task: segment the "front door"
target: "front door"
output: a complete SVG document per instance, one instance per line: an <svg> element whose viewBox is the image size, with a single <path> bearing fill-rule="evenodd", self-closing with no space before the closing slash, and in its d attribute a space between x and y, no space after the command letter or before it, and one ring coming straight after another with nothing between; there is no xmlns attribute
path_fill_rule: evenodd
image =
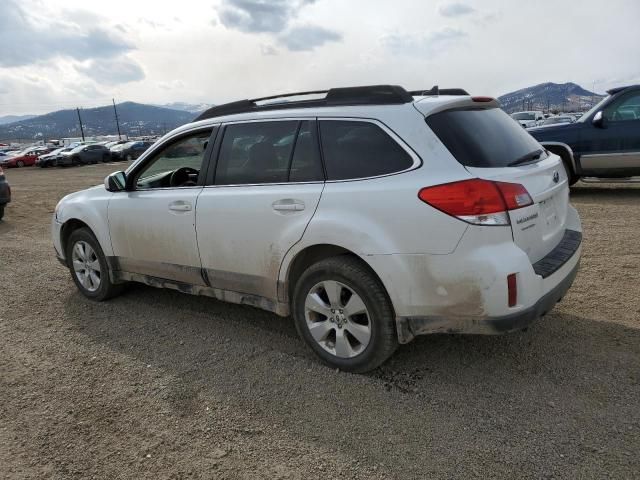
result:
<svg viewBox="0 0 640 480"><path fill-rule="evenodd" d="M635 91L621 97L612 103L603 110L603 124L599 127L589 124L582 134L580 164L585 175L604 176L635 176L640 175L640 91Z"/></svg>
<svg viewBox="0 0 640 480"><path fill-rule="evenodd" d="M230 124L224 128L215 174L198 199L196 222L198 242L203 268L212 287L258 296L273 300L277 299L277 282L279 270L286 253L302 236L317 207L324 185L324 176L318 148L315 120L282 120Z"/></svg>
<svg viewBox="0 0 640 480"><path fill-rule="evenodd" d="M128 191L115 193L110 200L108 208L109 228L114 255L122 271L198 285L204 285L197 245L195 227L196 202L202 190L203 170L209 150L207 146L211 133L210 129L184 135L157 148L139 165L129 172L127 181Z"/></svg>

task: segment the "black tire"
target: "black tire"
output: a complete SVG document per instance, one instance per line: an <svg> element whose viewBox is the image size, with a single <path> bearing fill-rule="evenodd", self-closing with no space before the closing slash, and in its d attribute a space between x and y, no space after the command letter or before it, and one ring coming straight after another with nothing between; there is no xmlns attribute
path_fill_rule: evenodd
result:
<svg viewBox="0 0 640 480"><path fill-rule="evenodd" d="M71 158L71 166L75 166L79 165L79 161L78 157L75 156Z"/></svg>
<svg viewBox="0 0 640 480"><path fill-rule="evenodd" d="M133 160L133 156L131 154L127 154L126 157L126 161L131 161Z"/></svg>
<svg viewBox="0 0 640 480"><path fill-rule="evenodd" d="M333 368L355 373L363 373L375 369L388 359L398 347L394 310L384 287L376 276L358 259L348 256L338 256L323 260L309 267L300 277L295 287L292 302L292 309L294 320L298 333L323 362ZM362 299L369 313L371 336L368 344L362 352L351 358L342 358L328 352L311 336L305 316L305 301L312 288L319 283L328 280L334 280L346 285Z"/></svg>
<svg viewBox="0 0 640 480"><path fill-rule="evenodd" d="M102 158L102 162L105 163L109 162L110 158L111 157L107 154L104 154Z"/></svg>
<svg viewBox="0 0 640 480"><path fill-rule="evenodd" d="M569 185L572 186L580 180L580 177L573 172L573 170L566 160L563 160L563 165L565 169L568 179Z"/></svg>
<svg viewBox="0 0 640 480"><path fill-rule="evenodd" d="M66 249L66 254L67 262L72 278L78 289L85 297L95 301L104 301L118 295L122 292L124 285L112 283L109 274L108 264L105 256L97 240L91 231L87 228L80 228L72 232L67 242ZM93 249L100 265L100 281L98 289L94 291L87 290L79 280L73 268L72 261L72 254L74 246L80 241L85 242Z"/></svg>
<svg viewBox="0 0 640 480"><path fill-rule="evenodd" d="M1 221L4 215L5 205L0 205L0 219Z"/></svg>
<svg viewBox="0 0 640 480"><path fill-rule="evenodd" d="M19 168L26 166L25 165L23 161L21 160L19 161L17 161L16 166Z"/></svg>

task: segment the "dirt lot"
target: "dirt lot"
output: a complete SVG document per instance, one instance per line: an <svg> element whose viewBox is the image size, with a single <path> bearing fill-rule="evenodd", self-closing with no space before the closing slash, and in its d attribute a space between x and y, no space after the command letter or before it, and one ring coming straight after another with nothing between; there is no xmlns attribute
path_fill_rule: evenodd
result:
<svg viewBox="0 0 640 480"><path fill-rule="evenodd" d="M31 478L248 478L639 478L640 470L640 185L580 185L571 194L584 222L584 253L581 271L571 292L553 312L525 332L501 337L430 336L401 348L386 366L365 377L322 368L297 337L292 322L258 310L135 285L123 296L101 305L84 299L75 289L68 273L54 258L48 230L56 200L68 193L100 182L117 165L102 165L60 170L26 168L6 172L15 196L0 230L0 477L14 479Z"/></svg>

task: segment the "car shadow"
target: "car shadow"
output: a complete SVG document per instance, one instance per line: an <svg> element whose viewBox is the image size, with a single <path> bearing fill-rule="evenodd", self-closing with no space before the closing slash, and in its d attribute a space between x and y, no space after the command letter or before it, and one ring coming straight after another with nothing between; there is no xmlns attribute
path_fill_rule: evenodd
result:
<svg viewBox="0 0 640 480"><path fill-rule="evenodd" d="M133 284L124 295L104 303L89 302L76 291L63 298L63 323L90 340L143 365L153 366L172 378L166 397L177 416L195 412L205 401L232 402L233 408L252 412L252 423L278 426L307 442L322 442L360 457L420 475L437 456L452 469L460 457L437 449L442 445L455 445L462 433L483 448L461 453L467 460L484 462L487 447L494 458L501 458L502 444L517 441L510 455L520 458L535 449L539 458L557 459L557 442L579 438L588 456L606 440L609 449L622 452L630 446L625 423L639 428L640 330L605 321L583 318L556 309L525 331L501 336L436 335L421 337L401 347L385 365L366 375L347 374L322 366L297 335L292 320L249 307ZM379 449L381 443L390 441L403 452L400 456L391 449ZM333 422L340 425L338 432L326 427ZM555 471L571 476L571 469Z"/></svg>

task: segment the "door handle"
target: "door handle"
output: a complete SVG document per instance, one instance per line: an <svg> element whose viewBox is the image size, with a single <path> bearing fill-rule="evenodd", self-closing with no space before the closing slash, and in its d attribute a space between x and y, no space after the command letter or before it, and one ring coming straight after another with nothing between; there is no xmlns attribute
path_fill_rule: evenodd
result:
<svg viewBox="0 0 640 480"><path fill-rule="evenodd" d="M293 199L284 199L275 202L272 204L272 208L277 211L303 211L305 208L305 204L301 201Z"/></svg>
<svg viewBox="0 0 640 480"><path fill-rule="evenodd" d="M171 211L183 212L187 212L192 210L192 206L190 203L182 201L175 201L171 203L170 203L168 207Z"/></svg>

